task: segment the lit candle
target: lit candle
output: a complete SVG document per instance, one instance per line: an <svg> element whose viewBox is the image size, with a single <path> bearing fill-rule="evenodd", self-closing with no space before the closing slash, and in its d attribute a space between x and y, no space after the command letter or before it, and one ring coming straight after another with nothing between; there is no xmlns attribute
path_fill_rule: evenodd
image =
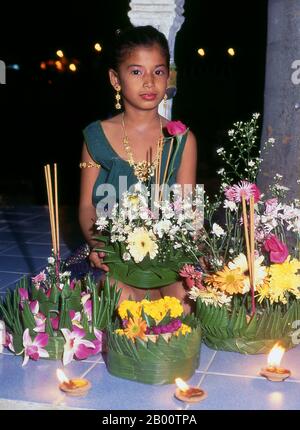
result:
<svg viewBox="0 0 300 430"><path fill-rule="evenodd" d="M207 397L207 393L203 390L201 388L188 386L181 378L176 378L175 383L176 381L177 389L176 387L175 397L180 400L185 402L192 403L198 402L205 399Z"/></svg>
<svg viewBox="0 0 300 430"><path fill-rule="evenodd" d="M284 380L288 378L291 374L290 370L280 367L280 363L284 353L286 350L277 343L276 343L269 353L268 358L268 367L261 369L260 375L265 377L269 380L275 382L279 382Z"/></svg>
<svg viewBox="0 0 300 430"><path fill-rule="evenodd" d="M91 384L88 380L80 378L77 378L69 380L61 369L57 369L57 376L60 382L59 386L60 390L61 390L72 396L81 396L86 394L90 388Z"/></svg>

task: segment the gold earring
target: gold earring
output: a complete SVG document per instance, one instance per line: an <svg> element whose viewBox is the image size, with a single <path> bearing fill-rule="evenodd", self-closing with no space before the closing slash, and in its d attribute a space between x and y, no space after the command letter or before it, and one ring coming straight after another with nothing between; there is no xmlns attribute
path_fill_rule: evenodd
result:
<svg viewBox="0 0 300 430"><path fill-rule="evenodd" d="M116 89L117 93L116 91L115 97L116 101L115 107L118 111L119 110L121 109L120 98L121 100L120 92L121 88L118 86Z"/></svg>
<svg viewBox="0 0 300 430"><path fill-rule="evenodd" d="M163 100L163 105L165 109L167 105L167 97L168 99L167 94L165 94Z"/></svg>

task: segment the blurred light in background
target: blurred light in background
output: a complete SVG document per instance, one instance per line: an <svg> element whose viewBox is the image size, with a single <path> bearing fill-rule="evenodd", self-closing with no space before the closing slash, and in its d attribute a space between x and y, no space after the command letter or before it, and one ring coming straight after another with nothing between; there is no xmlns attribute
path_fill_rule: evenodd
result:
<svg viewBox="0 0 300 430"><path fill-rule="evenodd" d="M102 48L100 44L99 43L95 43L94 48L97 52L101 52Z"/></svg>
<svg viewBox="0 0 300 430"><path fill-rule="evenodd" d="M64 54L62 50L58 50L57 52L56 50L56 55L61 58L64 57Z"/></svg>
<svg viewBox="0 0 300 430"><path fill-rule="evenodd" d="M203 57L204 55L205 57L205 53L206 54L204 49L203 48L199 48L197 52L198 52L199 55Z"/></svg>
<svg viewBox="0 0 300 430"><path fill-rule="evenodd" d="M75 64L73 63L72 62L69 66L69 68L72 72L76 72L77 68Z"/></svg>
<svg viewBox="0 0 300 430"><path fill-rule="evenodd" d="M234 49L233 48L229 48L227 51L230 56L235 56L235 54L236 54Z"/></svg>

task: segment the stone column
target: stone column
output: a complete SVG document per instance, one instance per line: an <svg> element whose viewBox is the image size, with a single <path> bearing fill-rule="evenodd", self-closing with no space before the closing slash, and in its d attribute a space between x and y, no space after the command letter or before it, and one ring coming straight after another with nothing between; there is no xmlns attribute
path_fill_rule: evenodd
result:
<svg viewBox="0 0 300 430"><path fill-rule="evenodd" d="M131 9L128 13L129 18L133 26L152 25L164 34L168 41L170 52L170 71L171 69L169 89L167 90L168 98L165 108L162 102L159 107L159 113L169 119L171 119L172 102L172 98L176 93L176 69L174 59L174 51L176 34L180 29L184 20L183 14L184 10L184 0L131 0L129 6L130 4Z"/></svg>

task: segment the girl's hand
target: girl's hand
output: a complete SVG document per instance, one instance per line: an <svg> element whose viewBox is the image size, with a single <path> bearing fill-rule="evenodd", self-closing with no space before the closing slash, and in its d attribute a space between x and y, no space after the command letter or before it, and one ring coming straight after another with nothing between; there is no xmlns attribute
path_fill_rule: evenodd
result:
<svg viewBox="0 0 300 430"><path fill-rule="evenodd" d="M105 252L91 251L89 255L89 260L92 268L98 268L104 270L105 272L109 271L109 267L105 264L103 262L103 257L105 256Z"/></svg>

